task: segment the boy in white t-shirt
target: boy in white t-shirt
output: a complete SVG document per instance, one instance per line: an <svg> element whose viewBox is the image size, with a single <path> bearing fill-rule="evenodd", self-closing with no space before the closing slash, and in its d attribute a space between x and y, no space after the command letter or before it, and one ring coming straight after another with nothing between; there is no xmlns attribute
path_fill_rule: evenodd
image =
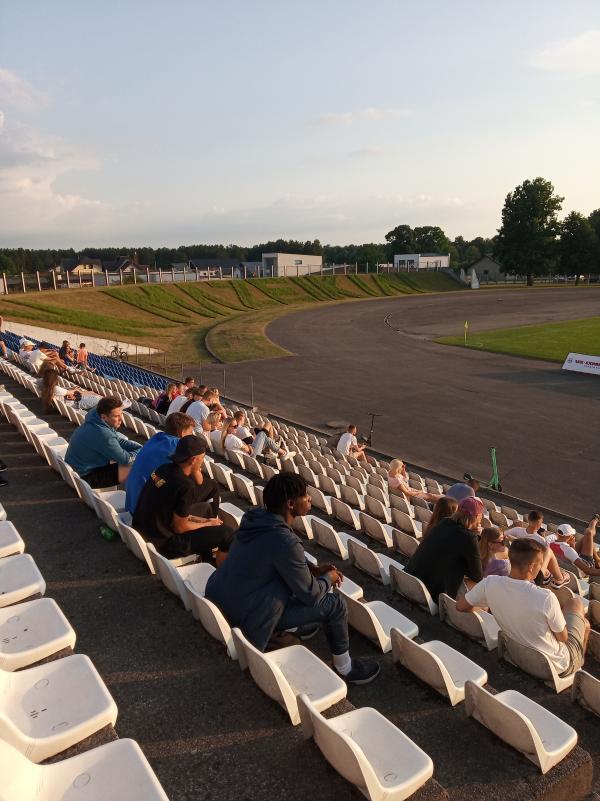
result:
<svg viewBox="0 0 600 801"><path fill-rule="evenodd" d="M594 538L596 531L597 518L593 518L578 544L576 540L576 531L570 524L565 523L558 526L556 534L550 534L547 538L551 549L556 557L570 562L585 575L592 576L600 575L600 569L595 566L594 555Z"/></svg>
<svg viewBox="0 0 600 801"><path fill-rule="evenodd" d="M533 580L540 570L545 551L542 544L530 538L518 538L510 546L509 555L511 571L509 576L488 576L476 585L461 598L457 598L456 607L458 611L468 612L477 607L487 607L494 616L502 631L519 643L536 649L546 655L561 676L570 675L583 666L590 628L581 599L577 597L570 598L562 609L555 594L534 584Z"/></svg>
<svg viewBox="0 0 600 801"><path fill-rule="evenodd" d="M543 516L541 512L535 510L528 513L526 527L520 526L515 526L504 531L505 537L510 541L519 538L525 538L533 540L541 544L546 552L542 564L541 571L543 578L543 584L549 584L556 589L568 585L570 578L559 566L555 555L551 550L545 537L540 533L542 530Z"/></svg>

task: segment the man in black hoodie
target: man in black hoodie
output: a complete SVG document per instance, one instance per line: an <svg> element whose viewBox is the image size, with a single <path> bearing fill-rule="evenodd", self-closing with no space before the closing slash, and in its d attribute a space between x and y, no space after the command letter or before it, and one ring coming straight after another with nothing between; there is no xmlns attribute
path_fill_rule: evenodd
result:
<svg viewBox="0 0 600 801"><path fill-rule="evenodd" d="M332 565L308 565L301 542L291 528L292 520L311 511L305 479L292 473L282 473L270 479L264 489L263 500L266 508L254 508L245 513L226 560L211 576L206 587L206 597L218 606L232 626L237 626L258 649L265 650L273 633L323 623L333 659L334 668L348 683L361 684L370 682L379 674L380 666L375 661L351 659L349 652L347 612L344 597L333 590L344 580L342 574Z"/></svg>

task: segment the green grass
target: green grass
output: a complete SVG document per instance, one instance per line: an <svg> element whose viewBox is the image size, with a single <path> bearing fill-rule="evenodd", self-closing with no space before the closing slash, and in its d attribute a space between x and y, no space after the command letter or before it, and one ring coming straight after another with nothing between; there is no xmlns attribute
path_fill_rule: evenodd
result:
<svg viewBox="0 0 600 801"><path fill-rule="evenodd" d="M595 317L538 325L533 325L479 332L469 331L467 348L545 360L562 363L570 351L600 356L600 317ZM464 347L464 336L451 336L436 340L443 344L456 345Z"/></svg>

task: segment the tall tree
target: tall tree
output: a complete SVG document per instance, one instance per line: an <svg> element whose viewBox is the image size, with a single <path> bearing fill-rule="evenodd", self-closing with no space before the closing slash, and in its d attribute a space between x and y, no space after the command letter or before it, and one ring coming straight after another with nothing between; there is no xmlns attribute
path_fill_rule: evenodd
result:
<svg viewBox="0 0 600 801"><path fill-rule="evenodd" d="M588 218L589 223L591 224L595 231L600 244L600 208L591 212Z"/></svg>
<svg viewBox="0 0 600 801"><path fill-rule="evenodd" d="M533 181L526 180L507 195L502 212L502 224L498 232L495 254L501 262L505 271L526 274L528 285L533 285L533 275L550 274L556 266L558 253L557 242L560 226L557 216L562 207L563 198L555 194L552 183L538 176Z"/></svg>
<svg viewBox="0 0 600 801"><path fill-rule="evenodd" d="M437 226L423 226L414 228L414 235L416 250L415 252L422 253L432 253L447 254L449 251L450 241L442 229Z"/></svg>
<svg viewBox="0 0 600 801"><path fill-rule="evenodd" d="M385 240L389 243L388 254L391 262L395 254L407 254L416 252L415 236L412 227L406 224L402 224L388 232L385 236Z"/></svg>
<svg viewBox="0 0 600 801"><path fill-rule="evenodd" d="M567 275L578 275L594 272L598 270L600 255L598 238L591 222L578 212L571 212L563 221L561 225L560 248L560 269Z"/></svg>

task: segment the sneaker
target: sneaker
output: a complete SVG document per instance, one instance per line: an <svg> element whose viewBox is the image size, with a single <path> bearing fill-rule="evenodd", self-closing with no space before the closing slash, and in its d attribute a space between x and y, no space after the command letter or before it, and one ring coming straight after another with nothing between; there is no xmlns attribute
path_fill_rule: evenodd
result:
<svg viewBox="0 0 600 801"><path fill-rule="evenodd" d="M297 629L296 634L301 641L307 641L317 635L320 629L320 624L307 624L302 626Z"/></svg>
<svg viewBox="0 0 600 801"><path fill-rule="evenodd" d="M558 581L554 579L551 580L550 585L552 588L557 589L566 586L570 583L570 576L563 574L562 580Z"/></svg>
<svg viewBox="0 0 600 801"><path fill-rule="evenodd" d="M282 461L285 460L291 459L296 456L296 451L288 451L280 457Z"/></svg>
<svg viewBox="0 0 600 801"><path fill-rule="evenodd" d="M542 585L546 586L550 584L552 580L552 576L549 572L548 574L542 576Z"/></svg>
<svg viewBox="0 0 600 801"><path fill-rule="evenodd" d="M365 659L352 659L352 667L349 673L342 677L347 683L359 685L369 683L375 679L379 674L381 669L379 663L373 660Z"/></svg>
<svg viewBox="0 0 600 801"><path fill-rule="evenodd" d="M7 468L7 466L5 462L1 459L0 460L0 472L5 471Z"/></svg>

